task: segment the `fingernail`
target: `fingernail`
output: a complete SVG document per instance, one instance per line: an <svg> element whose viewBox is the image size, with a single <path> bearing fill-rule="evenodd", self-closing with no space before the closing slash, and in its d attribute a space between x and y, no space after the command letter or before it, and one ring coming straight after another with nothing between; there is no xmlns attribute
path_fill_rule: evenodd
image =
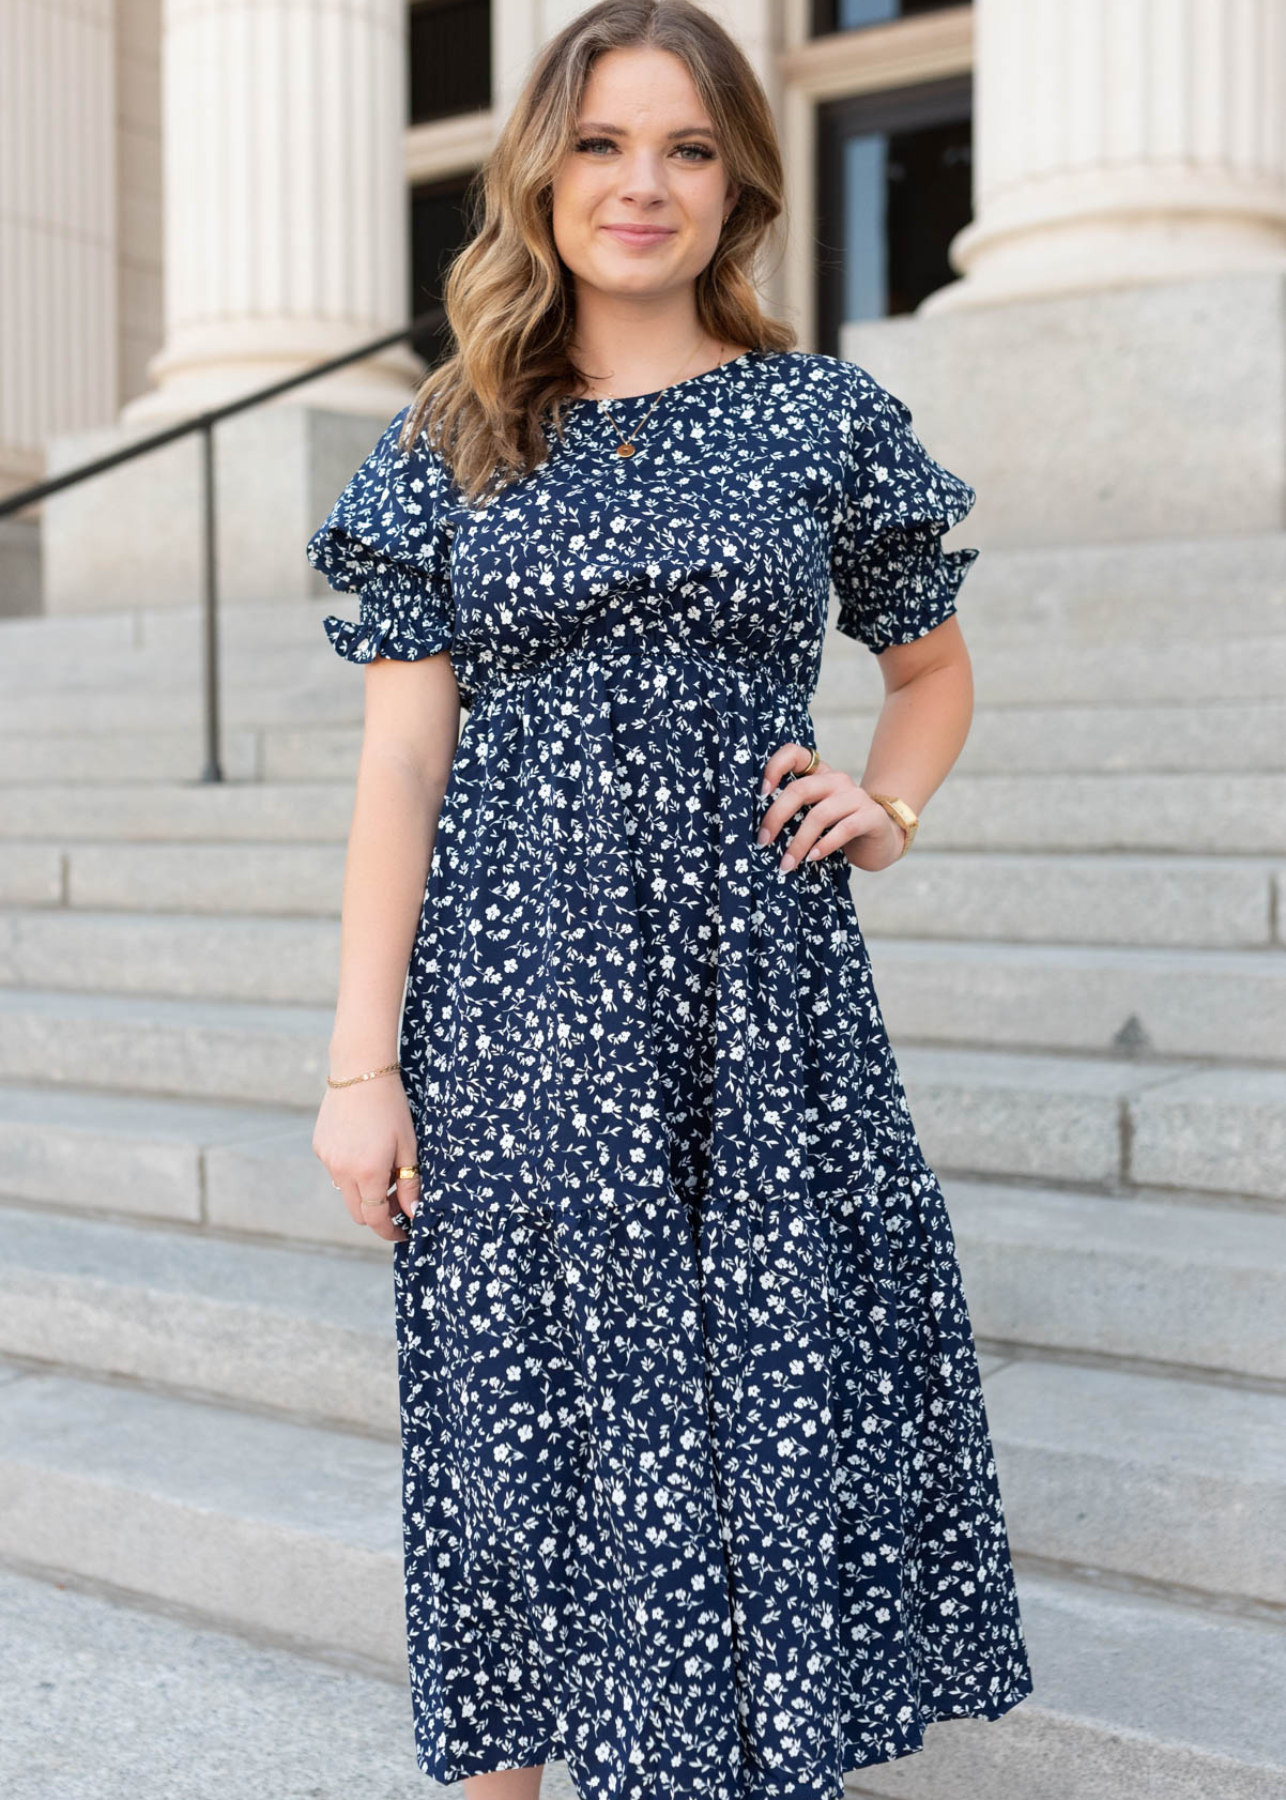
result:
<svg viewBox="0 0 1286 1800"><path fill-rule="evenodd" d="M795 866L795 858L788 853L782 859L779 866L782 871L787 871Z"/></svg>
<svg viewBox="0 0 1286 1800"><path fill-rule="evenodd" d="M806 860L816 860L821 854L820 847L815 846L807 853Z"/></svg>
<svg viewBox="0 0 1286 1800"><path fill-rule="evenodd" d="M769 840L770 834L766 828L760 828L757 834L756 840L757 844L762 845L766 844Z"/></svg>

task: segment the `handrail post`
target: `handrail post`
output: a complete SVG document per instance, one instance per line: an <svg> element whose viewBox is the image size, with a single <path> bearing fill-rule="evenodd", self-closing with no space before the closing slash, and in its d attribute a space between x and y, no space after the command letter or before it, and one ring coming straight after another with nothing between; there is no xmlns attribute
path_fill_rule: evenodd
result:
<svg viewBox="0 0 1286 1800"><path fill-rule="evenodd" d="M217 621L217 559L214 426L224 419L253 408L416 336L421 331L439 330L446 320L445 310L440 304L415 317L410 323L329 359L187 419L172 424L81 465L14 492L0 496L0 519L197 431L202 434L202 513L204 709L205 766L200 781L219 784L225 780L220 757L220 698Z"/></svg>
<svg viewBox="0 0 1286 1800"><path fill-rule="evenodd" d="M217 553L215 475L213 418L206 416L201 423L203 505L202 510L205 765L201 777L202 783L218 783L224 780L220 759L218 637L217 624Z"/></svg>

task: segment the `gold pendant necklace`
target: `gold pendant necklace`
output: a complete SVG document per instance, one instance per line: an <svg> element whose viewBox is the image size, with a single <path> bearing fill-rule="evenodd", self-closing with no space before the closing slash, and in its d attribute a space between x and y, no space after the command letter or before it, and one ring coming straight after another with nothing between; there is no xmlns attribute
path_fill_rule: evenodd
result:
<svg viewBox="0 0 1286 1800"><path fill-rule="evenodd" d="M616 449L617 458L626 458L635 454L635 442L626 438L603 399L600 404L616 430L621 440ZM637 438L644 424L671 386L676 384L671 383L661 390L656 399L635 428L634 437ZM722 364L725 345L721 342L718 368Z"/></svg>

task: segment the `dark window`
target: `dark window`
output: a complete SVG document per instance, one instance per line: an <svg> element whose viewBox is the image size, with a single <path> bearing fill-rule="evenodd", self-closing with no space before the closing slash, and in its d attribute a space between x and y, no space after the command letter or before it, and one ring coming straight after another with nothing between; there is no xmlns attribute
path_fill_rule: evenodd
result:
<svg viewBox="0 0 1286 1800"><path fill-rule="evenodd" d="M813 0L811 30L814 37L838 31L859 29L909 16L943 9L951 0Z"/></svg>
<svg viewBox="0 0 1286 1800"><path fill-rule="evenodd" d="M817 348L839 355L839 331L843 322L911 312L931 293L956 278L948 260L948 245L972 217L972 79L965 75L940 82L827 102L818 107L818 240Z"/></svg>
<svg viewBox="0 0 1286 1800"><path fill-rule="evenodd" d="M408 25L409 123L418 124L491 106L491 47L490 0L415 0L410 7Z"/></svg>
<svg viewBox="0 0 1286 1800"><path fill-rule="evenodd" d="M472 230L469 220L471 173L417 186L411 194L410 243L411 280L410 317L414 317L441 303L443 283L452 258L468 239ZM452 348L444 323L437 332L419 333L411 339L411 347L432 366L442 360Z"/></svg>

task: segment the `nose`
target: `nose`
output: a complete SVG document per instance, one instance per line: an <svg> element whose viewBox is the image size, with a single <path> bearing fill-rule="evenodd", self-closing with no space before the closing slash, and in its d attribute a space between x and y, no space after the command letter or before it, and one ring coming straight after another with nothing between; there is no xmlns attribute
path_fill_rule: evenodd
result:
<svg viewBox="0 0 1286 1800"><path fill-rule="evenodd" d="M652 205L665 200L667 192L661 155L640 147L624 156L621 167L619 197L642 206Z"/></svg>

